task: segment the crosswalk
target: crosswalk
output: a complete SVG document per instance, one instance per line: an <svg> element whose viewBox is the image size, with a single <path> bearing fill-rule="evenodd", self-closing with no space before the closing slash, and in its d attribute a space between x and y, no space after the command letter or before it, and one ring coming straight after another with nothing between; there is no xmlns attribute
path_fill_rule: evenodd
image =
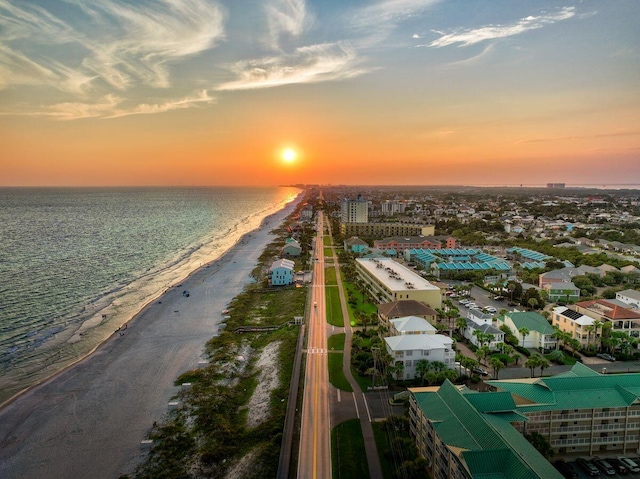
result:
<svg viewBox="0 0 640 479"><path fill-rule="evenodd" d="M309 348L306 350L307 354L326 354L327 352L327 348Z"/></svg>

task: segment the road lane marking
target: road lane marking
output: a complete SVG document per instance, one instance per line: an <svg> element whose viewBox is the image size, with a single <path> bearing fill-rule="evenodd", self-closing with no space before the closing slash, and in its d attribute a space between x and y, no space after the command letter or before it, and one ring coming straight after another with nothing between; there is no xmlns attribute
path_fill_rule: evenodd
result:
<svg viewBox="0 0 640 479"><path fill-rule="evenodd" d="M364 402L367 413L367 414L370 424L372 421L370 413L368 406L368 403L366 399L366 397L364 394L362 395Z"/></svg>
<svg viewBox="0 0 640 479"><path fill-rule="evenodd" d="M354 403L356 411L357 417L359 420L360 418L359 411L356 398L355 392L352 392L353 396Z"/></svg>

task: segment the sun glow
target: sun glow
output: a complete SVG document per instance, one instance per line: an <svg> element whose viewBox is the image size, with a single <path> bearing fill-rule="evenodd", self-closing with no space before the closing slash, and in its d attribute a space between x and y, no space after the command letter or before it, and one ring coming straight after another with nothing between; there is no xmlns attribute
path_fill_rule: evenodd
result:
<svg viewBox="0 0 640 479"><path fill-rule="evenodd" d="M297 155L295 151L292 149L288 148L282 151L282 159L287 163L291 163L296 159Z"/></svg>

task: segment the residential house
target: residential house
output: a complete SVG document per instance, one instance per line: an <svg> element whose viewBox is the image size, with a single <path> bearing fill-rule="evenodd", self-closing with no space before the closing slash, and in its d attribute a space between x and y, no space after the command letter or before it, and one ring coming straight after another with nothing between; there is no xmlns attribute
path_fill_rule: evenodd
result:
<svg viewBox="0 0 640 479"><path fill-rule="evenodd" d="M397 366L402 363L403 378L407 380L411 380L417 377L416 367L421 360L426 360L430 362L438 361L443 363L452 370L455 366L455 351L453 348L453 339L448 336L437 334L404 334L402 335L386 337L384 339L387 351L393 359L395 365Z"/></svg>
<svg viewBox="0 0 640 479"><path fill-rule="evenodd" d="M294 280L294 268L295 264L293 261L286 259L280 259L273 262L269 270L270 280L271 285L275 286L288 285L293 284Z"/></svg>
<svg viewBox="0 0 640 479"><path fill-rule="evenodd" d="M580 289L572 282L549 282L542 286L543 290L547 292L548 300L552 302L561 301L569 303L579 300L580 296Z"/></svg>
<svg viewBox="0 0 640 479"><path fill-rule="evenodd" d="M301 246L298 241L292 238L288 238L285 243L281 251L281 255L287 257L292 257L300 256L302 250Z"/></svg>
<svg viewBox="0 0 640 479"><path fill-rule="evenodd" d="M640 313L624 307L607 300L600 299L592 300L575 303L573 308L578 312L587 315L601 322L612 322L612 331L619 331L627 333L632 337L640 338Z"/></svg>
<svg viewBox="0 0 640 479"><path fill-rule="evenodd" d="M629 305L629 308L640 309L640 291L635 290L631 289L626 290L622 291L616 293L616 299L625 303Z"/></svg>
<svg viewBox="0 0 640 479"><path fill-rule="evenodd" d="M504 339L505 333L494 326L490 323L477 323L471 319L466 319L466 326L463 335L473 344L477 347L481 347L484 345L488 346L490 350L498 350L501 344L504 344ZM486 335L490 335L493 337L488 341L479 341L476 331L478 331Z"/></svg>
<svg viewBox="0 0 640 479"><path fill-rule="evenodd" d="M369 246L367 242L355 236L344 240L344 247L345 251L350 251L354 253L362 254L369 251Z"/></svg>
<svg viewBox="0 0 640 479"><path fill-rule="evenodd" d="M437 329L425 319L417 316L405 316L407 317L396 318L389 320L390 326L387 336L398 336L408 334L437 334Z"/></svg>
<svg viewBox="0 0 640 479"><path fill-rule="evenodd" d="M506 325L511 331L520 341L520 345L526 348L537 348L545 350L556 349L557 341L553 336L555 331L545 317L535 312L508 312L503 316L498 318L498 322ZM521 331L526 329L529 332L523 337Z"/></svg>
<svg viewBox="0 0 640 479"><path fill-rule="evenodd" d="M391 327L391 320L411 316L416 316L425 319L431 324L435 324L438 314L435 310L423 302L414 300L401 300L387 303L377 304L379 319L381 323L389 328Z"/></svg>
<svg viewBox="0 0 640 479"><path fill-rule="evenodd" d="M583 348L590 345L593 337L594 344L597 332L593 330L594 318L563 306L558 306L552 310L551 315L552 325L556 327L563 332L571 334L571 337L578 340Z"/></svg>

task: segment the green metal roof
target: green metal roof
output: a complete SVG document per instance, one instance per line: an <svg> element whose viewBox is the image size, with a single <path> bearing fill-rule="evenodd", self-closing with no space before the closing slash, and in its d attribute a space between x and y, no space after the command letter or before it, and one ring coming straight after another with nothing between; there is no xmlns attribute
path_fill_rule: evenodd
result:
<svg viewBox="0 0 640 479"><path fill-rule="evenodd" d="M496 411L511 405L512 409L516 404L502 393L484 393L464 394L447 380L436 392L412 392L419 406L431 423L444 443L451 447L463 449L461 457L474 478L495 479L558 479L562 477L533 447L525 438L520 435L510 423L514 417L522 419L520 415L513 411L502 413ZM482 413L472 402L478 404L482 409L496 413ZM491 408L490 403L493 397L496 401L495 406Z"/></svg>
<svg viewBox="0 0 640 479"><path fill-rule="evenodd" d="M465 398L480 412L514 411L516 407L515 403L511 394L507 392L492 392L494 393L480 394L466 394Z"/></svg>
<svg viewBox="0 0 640 479"><path fill-rule="evenodd" d="M487 381L487 383L499 389L528 399L531 403L518 406L518 410L524 412L536 410L556 410L625 407L640 401L640 373L616 374L600 374L596 372L587 373L584 366L578 363L572 368L573 375L565 374L542 379L532 383L505 380Z"/></svg>
<svg viewBox="0 0 640 479"><path fill-rule="evenodd" d="M547 334L549 335L554 334L554 330L547 320L540 314L533 312L512 312L505 315L510 318L518 330L525 328L531 331L536 331L542 334Z"/></svg>

